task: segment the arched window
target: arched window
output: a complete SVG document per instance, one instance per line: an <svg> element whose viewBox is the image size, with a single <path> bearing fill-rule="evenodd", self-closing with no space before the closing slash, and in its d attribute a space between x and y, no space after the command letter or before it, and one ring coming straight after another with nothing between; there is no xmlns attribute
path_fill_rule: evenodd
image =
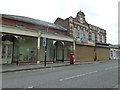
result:
<svg viewBox="0 0 120 90"><path fill-rule="evenodd" d="M78 29L76 28L74 28L74 37L78 37Z"/></svg>
<svg viewBox="0 0 120 90"><path fill-rule="evenodd" d="M95 33L92 33L92 40L95 41Z"/></svg>
<svg viewBox="0 0 120 90"><path fill-rule="evenodd" d="M100 42L100 35L98 33L97 37L97 41Z"/></svg>
<svg viewBox="0 0 120 90"><path fill-rule="evenodd" d="M102 38L102 43L105 43L105 39L103 35Z"/></svg>
<svg viewBox="0 0 120 90"><path fill-rule="evenodd" d="M80 30L80 38L83 38L83 30Z"/></svg>
<svg viewBox="0 0 120 90"><path fill-rule="evenodd" d="M88 38L88 31L85 31L85 38Z"/></svg>

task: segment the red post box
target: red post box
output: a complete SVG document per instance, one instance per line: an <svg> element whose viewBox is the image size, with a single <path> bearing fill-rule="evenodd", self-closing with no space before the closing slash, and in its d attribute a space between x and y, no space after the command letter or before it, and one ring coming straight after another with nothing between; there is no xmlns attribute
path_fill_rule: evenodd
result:
<svg viewBox="0 0 120 90"><path fill-rule="evenodd" d="M70 64L74 64L74 53L70 53Z"/></svg>

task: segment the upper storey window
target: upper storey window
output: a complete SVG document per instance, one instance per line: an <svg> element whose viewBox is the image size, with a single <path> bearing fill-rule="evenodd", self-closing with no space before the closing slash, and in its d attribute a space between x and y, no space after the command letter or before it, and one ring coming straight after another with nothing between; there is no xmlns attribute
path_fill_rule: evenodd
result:
<svg viewBox="0 0 120 90"><path fill-rule="evenodd" d="M105 38L106 37L102 36L102 43L105 43Z"/></svg>
<svg viewBox="0 0 120 90"><path fill-rule="evenodd" d="M88 38L88 31L85 31L85 38Z"/></svg>
<svg viewBox="0 0 120 90"><path fill-rule="evenodd" d="M97 41L100 42L100 35L98 33L97 37Z"/></svg>
<svg viewBox="0 0 120 90"><path fill-rule="evenodd" d="M80 30L80 38L83 38L83 30Z"/></svg>
<svg viewBox="0 0 120 90"><path fill-rule="evenodd" d="M95 33L92 33L92 40L95 41Z"/></svg>
<svg viewBox="0 0 120 90"><path fill-rule="evenodd" d="M72 29L74 30L74 37L78 37L78 29L76 28Z"/></svg>

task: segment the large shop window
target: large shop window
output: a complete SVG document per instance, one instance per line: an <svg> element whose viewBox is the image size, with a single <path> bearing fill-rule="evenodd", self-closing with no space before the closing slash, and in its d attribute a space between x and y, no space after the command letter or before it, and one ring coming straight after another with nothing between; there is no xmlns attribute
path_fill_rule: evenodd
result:
<svg viewBox="0 0 120 90"><path fill-rule="evenodd" d="M37 45L36 40L37 42L36 38L24 37L20 37L19 42L19 61L32 61L36 60L36 50L37 46L36 43Z"/></svg>

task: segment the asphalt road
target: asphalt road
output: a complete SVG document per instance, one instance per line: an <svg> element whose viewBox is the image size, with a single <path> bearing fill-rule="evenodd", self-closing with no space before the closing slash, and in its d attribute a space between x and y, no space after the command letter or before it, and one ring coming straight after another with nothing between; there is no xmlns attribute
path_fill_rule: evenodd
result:
<svg viewBox="0 0 120 90"><path fill-rule="evenodd" d="M83 65L79 65L59 67L55 68L43 69L37 70L25 71L15 72L3 73L2 76L2 87L5 88L117 88L118 86L118 61L116 60L113 60L102 63L98 63Z"/></svg>

